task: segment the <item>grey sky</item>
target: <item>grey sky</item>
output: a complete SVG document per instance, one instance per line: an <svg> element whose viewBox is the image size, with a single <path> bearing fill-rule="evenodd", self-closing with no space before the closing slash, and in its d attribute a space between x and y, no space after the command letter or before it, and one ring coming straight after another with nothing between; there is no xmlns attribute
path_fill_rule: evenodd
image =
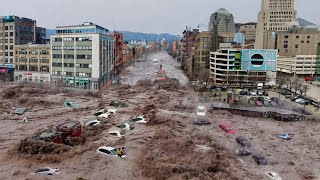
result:
<svg viewBox="0 0 320 180"><path fill-rule="evenodd" d="M110 29L158 33L167 32L173 34L180 34L186 25L191 26L195 26L198 24L208 24L211 13L221 7L225 8L233 14L236 22L243 22L256 21L258 12L260 11L260 0L9 0L11 1L0 0L1 1L6 1L1 3L0 10L1 15L16 15L31 18L37 20L37 24L42 27L51 28L61 25L74 25L79 24L85 21L90 21ZM320 5L320 0L296 0L296 8L298 11L298 16L320 25L320 11L317 10Z"/></svg>

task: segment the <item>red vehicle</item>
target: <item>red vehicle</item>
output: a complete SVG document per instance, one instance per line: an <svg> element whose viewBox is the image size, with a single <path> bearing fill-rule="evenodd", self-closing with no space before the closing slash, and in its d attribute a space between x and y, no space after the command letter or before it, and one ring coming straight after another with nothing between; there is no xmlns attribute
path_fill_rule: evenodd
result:
<svg viewBox="0 0 320 180"><path fill-rule="evenodd" d="M57 131L63 133L65 137L69 136L72 137L76 137L81 136L81 126L80 122L68 122L63 124L62 124L58 126L57 127Z"/></svg>
<svg viewBox="0 0 320 180"><path fill-rule="evenodd" d="M264 96L268 96L268 94L269 96L268 91L264 91Z"/></svg>
<svg viewBox="0 0 320 180"><path fill-rule="evenodd" d="M228 124L219 124L219 127L224 131L229 134L237 134L237 131L235 130L233 130L229 127L232 127Z"/></svg>
<svg viewBox="0 0 320 180"><path fill-rule="evenodd" d="M63 142L61 133L56 132L54 129L48 129L39 134L35 136L34 137L35 140L40 140L48 142L52 142L60 144Z"/></svg>
<svg viewBox="0 0 320 180"><path fill-rule="evenodd" d="M256 106L261 107L262 106L262 102L261 101L257 101L255 102Z"/></svg>
<svg viewBox="0 0 320 180"><path fill-rule="evenodd" d="M166 71L162 69L162 65L160 65L160 69L157 74L157 80L160 81L165 81L166 79Z"/></svg>

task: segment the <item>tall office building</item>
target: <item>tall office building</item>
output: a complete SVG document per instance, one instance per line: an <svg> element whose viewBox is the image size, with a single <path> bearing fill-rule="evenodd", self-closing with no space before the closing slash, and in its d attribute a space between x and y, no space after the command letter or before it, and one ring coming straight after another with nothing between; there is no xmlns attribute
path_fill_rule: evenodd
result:
<svg viewBox="0 0 320 180"><path fill-rule="evenodd" d="M255 43L255 49L263 49L265 45L264 43L265 39L266 31L270 30L277 31L286 31L292 26L295 21L296 17L295 2L295 0L262 0L262 3L261 10L258 15L257 27Z"/></svg>
<svg viewBox="0 0 320 180"><path fill-rule="evenodd" d="M97 90L103 87L105 84L110 83L114 75L114 39L108 36L109 30L92 23L83 23L82 25L72 26L65 26L57 27L56 30L57 34L51 36L51 60L52 58L51 67L51 81L53 84L60 85L67 87L77 88L87 90Z"/></svg>
<svg viewBox="0 0 320 180"><path fill-rule="evenodd" d="M31 42L35 42L36 40L36 21L31 19L15 16L4 16L0 17L0 64L13 64L14 62L14 45L18 45L27 44Z"/></svg>
<svg viewBox="0 0 320 180"><path fill-rule="evenodd" d="M218 36L220 36L224 38L224 42L233 42L233 40L235 32L235 27L234 18L232 14L230 12L223 8L221 8L211 15L209 25L209 31L214 32L216 32Z"/></svg>

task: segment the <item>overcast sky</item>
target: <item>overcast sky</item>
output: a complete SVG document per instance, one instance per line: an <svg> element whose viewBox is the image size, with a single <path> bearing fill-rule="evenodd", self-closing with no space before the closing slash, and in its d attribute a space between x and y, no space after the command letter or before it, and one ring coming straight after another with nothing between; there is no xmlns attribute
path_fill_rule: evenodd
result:
<svg viewBox="0 0 320 180"><path fill-rule="evenodd" d="M175 35L181 33L186 26L196 26L199 24L208 24L210 16L213 12L220 8L225 8L233 14L235 18L235 22L245 22L256 21L258 13L261 7L261 0L8 0L0 0L1 3L0 10L1 15L14 15L31 18L37 20L38 26L54 29L56 26L65 25L76 25L86 21L90 21L107 28L110 30L121 30L154 33L162 33L167 32ZM296 0L296 8L298 11L298 16L320 25L320 12L318 9L320 6L320 0Z"/></svg>

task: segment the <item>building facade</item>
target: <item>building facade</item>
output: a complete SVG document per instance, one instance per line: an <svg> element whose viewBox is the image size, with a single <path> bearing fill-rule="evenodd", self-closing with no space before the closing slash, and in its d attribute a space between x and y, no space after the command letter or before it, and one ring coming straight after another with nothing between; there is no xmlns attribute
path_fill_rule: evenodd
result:
<svg viewBox="0 0 320 180"><path fill-rule="evenodd" d="M203 68L209 69L210 65L210 52L213 35L213 32L208 32L203 31L205 32L200 32L200 33L196 35L195 44L195 50L194 63L193 73L198 74Z"/></svg>
<svg viewBox="0 0 320 180"><path fill-rule="evenodd" d="M229 85L233 86L252 85L261 82L266 83L273 86L276 82L276 72L277 50L270 50L232 49L221 49L217 52L210 52L210 77L213 84L220 85Z"/></svg>
<svg viewBox="0 0 320 180"><path fill-rule="evenodd" d="M115 65L115 75L119 75L124 67L124 56L123 45L124 43L123 38L123 34L119 32L114 32L110 34L110 38L111 36L114 40L114 47Z"/></svg>
<svg viewBox="0 0 320 180"><path fill-rule="evenodd" d="M3 16L1 17L0 18L0 64L14 64L14 45L16 45L27 44L31 42L35 42L36 38L36 21L31 19L15 16Z"/></svg>
<svg viewBox="0 0 320 180"><path fill-rule="evenodd" d="M279 32L271 31L267 31L265 45L268 49L278 49L278 52L279 56L284 57L294 57L298 55L318 55L320 52L319 53L320 41L320 29L316 28L293 27L286 31Z"/></svg>
<svg viewBox="0 0 320 180"><path fill-rule="evenodd" d="M268 30L277 31L286 31L291 27L295 20L296 19L295 0L262 0L261 10L258 15L257 28L256 33L255 48L257 49L261 49L265 48L264 46L264 42L267 38L265 37L266 33Z"/></svg>
<svg viewBox="0 0 320 180"><path fill-rule="evenodd" d="M277 71L280 72L288 74L302 76L302 77L311 76L319 76L320 74L320 56L318 55L298 55L294 57L280 57L278 58L277 67Z"/></svg>
<svg viewBox="0 0 320 180"><path fill-rule="evenodd" d="M36 39L35 43L38 44L46 44L46 28L38 27L36 27Z"/></svg>
<svg viewBox="0 0 320 180"><path fill-rule="evenodd" d="M77 88L85 90L98 90L107 84L111 82L114 75L114 40L107 35L109 31L106 29L92 23L86 23L76 26L65 26L57 27L56 35L51 36L51 57L52 61L51 76L51 82L56 85L67 87Z"/></svg>
<svg viewBox="0 0 320 180"><path fill-rule="evenodd" d="M51 66L50 57L51 59L50 50L50 45L28 44L24 45L18 45L14 46L15 69L15 81L28 81L39 82L50 83L50 64Z"/></svg>
<svg viewBox="0 0 320 180"><path fill-rule="evenodd" d="M257 23L251 22L249 23L241 24L240 27L239 32L244 34L245 38L245 44L255 43L253 42L255 42L256 34L256 27Z"/></svg>

